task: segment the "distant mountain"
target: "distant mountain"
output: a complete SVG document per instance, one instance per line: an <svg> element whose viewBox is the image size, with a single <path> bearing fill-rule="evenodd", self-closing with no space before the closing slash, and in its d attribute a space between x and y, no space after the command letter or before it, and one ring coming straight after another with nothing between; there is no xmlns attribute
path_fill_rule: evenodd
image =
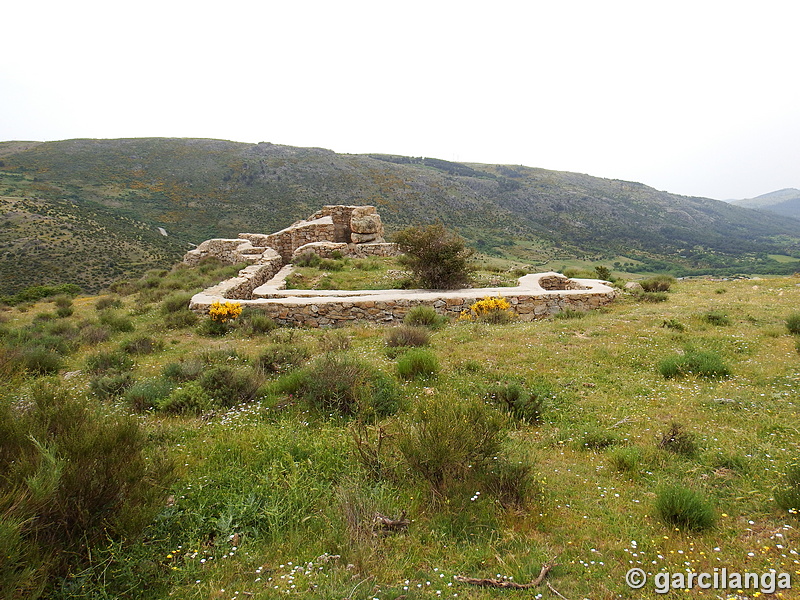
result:
<svg viewBox="0 0 800 600"><path fill-rule="evenodd" d="M800 190L793 188L787 188L750 199L734 200L732 204L743 207L766 211L781 215L788 216L793 218L800 219Z"/></svg>
<svg viewBox="0 0 800 600"><path fill-rule="evenodd" d="M671 270L675 273L716 272L786 272L791 266L768 259L768 255L799 252L800 221L709 199L673 195L636 183L521 166L455 163L438 159L389 155L347 155L317 148L298 148L267 143L249 144L217 140L152 138L109 140L74 140L41 143L0 142L0 291L8 293L32 284L74 282L89 290L98 290L116 278L171 264L191 245L212 237L230 237L242 232L272 232L310 214L325 204L376 204L390 233L408 225L438 221L459 231L476 249L537 264L574 257L592 260L629 260L630 269Z"/></svg>

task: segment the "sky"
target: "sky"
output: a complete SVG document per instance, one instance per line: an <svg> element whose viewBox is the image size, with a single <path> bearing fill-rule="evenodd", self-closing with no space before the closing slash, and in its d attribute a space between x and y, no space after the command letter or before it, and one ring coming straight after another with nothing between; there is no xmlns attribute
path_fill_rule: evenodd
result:
<svg viewBox="0 0 800 600"><path fill-rule="evenodd" d="M342 153L387 153L467 162L516 164L640 182L673 193L722 199L748 198L800 184L800 46L796 40L800 4L793 0L674 0L667 2L604 0L493 1L229 0L225 2L154 0L17 0L4 4L0 51L0 141L143 137L197 137L327 148Z"/></svg>

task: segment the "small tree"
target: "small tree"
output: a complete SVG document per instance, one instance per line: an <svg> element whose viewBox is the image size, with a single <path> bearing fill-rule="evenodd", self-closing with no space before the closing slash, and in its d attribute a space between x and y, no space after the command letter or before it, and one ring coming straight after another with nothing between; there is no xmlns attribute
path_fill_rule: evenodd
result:
<svg viewBox="0 0 800 600"><path fill-rule="evenodd" d="M414 274L419 280L422 287L433 289L451 289L465 286L469 281L469 271L468 260L472 254L472 250L466 247L465 242L459 235L446 229L440 224L424 226L416 226L407 228L396 235L395 241L404 255L401 260Z"/></svg>

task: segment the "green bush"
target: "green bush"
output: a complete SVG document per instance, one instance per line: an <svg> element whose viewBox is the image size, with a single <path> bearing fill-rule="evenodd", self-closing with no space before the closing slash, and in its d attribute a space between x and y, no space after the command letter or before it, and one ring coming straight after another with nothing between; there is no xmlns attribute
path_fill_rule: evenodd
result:
<svg viewBox="0 0 800 600"><path fill-rule="evenodd" d="M96 345L106 341L110 338L111 334L107 328L91 323L87 323L81 326L80 336L83 343L90 346Z"/></svg>
<svg viewBox="0 0 800 600"><path fill-rule="evenodd" d="M107 400L116 398L122 396L125 392L134 382L133 376L129 373L112 373L114 374L105 375L93 378L90 382L90 391L102 400Z"/></svg>
<svg viewBox="0 0 800 600"><path fill-rule="evenodd" d="M44 375L53 374L59 371L63 363L63 359L60 353L48 347L37 345L30 345L23 348L21 351L20 359L25 370L35 375Z"/></svg>
<svg viewBox="0 0 800 600"><path fill-rule="evenodd" d="M160 311L163 315L167 315L171 313L176 313L181 311L188 310L189 305L193 294L190 292L177 292L165 297L161 302L160 307Z"/></svg>
<svg viewBox="0 0 800 600"><path fill-rule="evenodd" d="M619 442L619 438L613 433L607 430L597 427L593 427L584 432L580 440L580 445L582 449L591 450L604 450L615 445Z"/></svg>
<svg viewBox="0 0 800 600"><path fill-rule="evenodd" d="M132 332L135 328L132 320L128 317L109 310L101 312L99 319L100 323L112 331L117 332Z"/></svg>
<svg viewBox="0 0 800 600"><path fill-rule="evenodd" d="M315 253L311 251L305 251L300 255L292 262L299 267L318 267L320 263L320 257Z"/></svg>
<svg viewBox="0 0 800 600"><path fill-rule="evenodd" d="M195 326L199 319L197 314L185 308L184 309L164 315L163 320L164 326L170 329L181 329Z"/></svg>
<svg viewBox="0 0 800 600"><path fill-rule="evenodd" d="M74 308L71 306L59 306L56 310L56 316L60 318L66 318L72 316L74 312Z"/></svg>
<svg viewBox="0 0 800 600"><path fill-rule="evenodd" d="M155 340L148 336L140 336L123 342L120 347L124 353L134 355L144 355L151 354L157 351L163 350L164 344L159 340Z"/></svg>
<svg viewBox="0 0 800 600"><path fill-rule="evenodd" d="M99 299L95 304L95 309L98 311L104 311L110 309L117 309L122 308L123 304L121 298L106 296Z"/></svg>
<svg viewBox="0 0 800 600"><path fill-rule="evenodd" d="M659 364L659 371L665 379L678 378L689 376L694 376L708 378L723 378L731 375L731 371L716 352L710 351L702 351L688 350L682 355L678 355L665 358Z"/></svg>
<svg viewBox="0 0 800 600"><path fill-rule="evenodd" d="M782 482L774 489L774 497L777 504L780 508L796 516L800 515L800 463L796 463L789 466Z"/></svg>
<svg viewBox="0 0 800 600"><path fill-rule="evenodd" d="M215 405L228 408L238 404L250 402L255 399L260 383L253 374L242 369L224 365L211 367L203 372L198 380L200 385L208 394Z"/></svg>
<svg viewBox="0 0 800 600"><path fill-rule="evenodd" d="M531 423L539 422L547 399L552 397L552 391L546 386L542 385L529 389L516 382L504 384L498 384L489 390L488 397L493 401L500 404L508 413L516 419Z"/></svg>
<svg viewBox="0 0 800 600"><path fill-rule="evenodd" d="M630 475L635 475L639 473L642 456L641 451L638 447L632 446L614 448L609 455L609 461L614 469L622 473L626 473Z"/></svg>
<svg viewBox="0 0 800 600"><path fill-rule="evenodd" d="M167 379L178 382L184 382L197 379L203 371L205 366L202 360L194 358L171 363L165 365L162 371L162 375Z"/></svg>
<svg viewBox="0 0 800 600"><path fill-rule="evenodd" d="M163 506L167 489L173 478L171 465L148 455L147 436L136 419L119 414L109 414L75 398L52 382L32 387L29 406L23 410L12 408L8 402L0 401L0 475L3 485L0 503L0 590L8 591L10 574L15 580L16 593L4 594L5 598L53 597L41 587L56 588L58 580L70 571L77 572L90 561L91 554L111 542L134 542L143 528Z"/></svg>
<svg viewBox="0 0 800 600"><path fill-rule="evenodd" d="M700 320L710 325L719 326L727 326L731 324L731 319L723 312L718 310L714 310L706 313L700 316Z"/></svg>
<svg viewBox="0 0 800 600"><path fill-rule="evenodd" d="M597 279L605 281L612 281L611 270L607 267L602 265L598 265L594 267Z"/></svg>
<svg viewBox="0 0 800 600"><path fill-rule="evenodd" d="M346 353L327 353L317 358L307 367L281 378L274 386L275 391L299 396L303 398L317 411L325 415L336 414L347 416L355 416L368 420L393 414L400 408L400 398L399 391L391 378L387 376L367 363Z"/></svg>
<svg viewBox="0 0 800 600"><path fill-rule="evenodd" d="M450 289L465 286L469 281L469 261L472 251L466 247L464 240L456 234L447 230L440 224L421 227L410 227L398 233L394 240L404 254L400 257L401 263L408 267L419 281L422 287L433 289Z"/></svg>
<svg viewBox="0 0 800 600"><path fill-rule="evenodd" d="M275 373L286 372L296 368L304 364L308 359L310 355L309 351L306 347L298 345L276 344L270 344L265 347L262 352L256 360L255 367L263 373Z"/></svg>
<svg viewBox="0 0 800 600"><path fill-rule="evenodd" d="M101 374L113 371L124 371L131 370L134 365L132 359L124 353L119 350L114 352L101 352L87 357L85 365L87 371L93 374Z"/></svg>
<svg viewBox="0 0 800 600"><path fill-rule="evenodd" d="M170 394L158 402L156 407L158 411L174 414L198 415L210 410L213 406L212 400L208 393L202 388L198 382L191 381L172 390Z"/></svg>
<svg viewBox="0 0 800 600"><path fill-rule="evenodd" d="M568 308L558 312L554 314L554 318L560 320L581 319L586 316L586 312Z"/></svg>
<svg viewBox="0 0 800 600"><path fill-rule="evenodd" d="M649 291L643 291L645 292L640 292L634 295L635 298L640 301L652 303L658 303L663 302L668 300L670 298L666 292Z"/></svg>
<svg viewBox="0 0 800 600"><path fill-rule="evenodd" d="M323 353L330 352L344 352L350 349L351 343L351 339L344 331L338 330L326 330L319 339L319 346Z"/></svg>
<svg viewBox="0 0 800 600"><path fill-rule="evenodd" d="M172 386L169 381L162 379L150 379L141 381L135 383L125 391L124 396L127 403L136 411L144 411L151 410L157 407L165 398L169 396L172 390Z"/></svg>
<svg viewBox="0 0 800 600"><path fill-rule="evenodd" d="M667 275L659 275L639 282L645 292L666 292L670 290L671 286L675 283L675 279L671 276Z"/></svg>
<svg viewBox="0 0 800 600"><path fill-rule="evenodd" d="M682 323L673 318L669 319L665 319L662 324L662 327L668 328L678 332L684 332L686 328Z"/></svg>
<svg viewBox="0 0 800 600"><path fill-rule="evenodd" d="M420 378L425 379L433 377L437 375L439 370L438 360L435 354L429 350L421 348L412 348L400 356L397 361L397 371L399 376L403 379L413 379Z"/></svg>
<svg viewBox="0 0 800 600"><path fill-rule="evenodd" d="M447 317L443 315L438 314L433 307L423 305L419 305L410 309L404 318L404 325L419 327L427 327L433 329L439 328L447 323Z"/></svg>
<svg viewBox="0 0 800 600"><path fill-rule="evenodd" d="M503 440L503 420L500 414L480 401L423 402L418 405L412 419L398 434L398 449L411 472L423 478L438 492L442 493L455 484L473 478L475 473L485 473L500 452Z"/></svg>
<svg viewBox="0 0 800 600"><path fill-rule="evenodd" d="M786 324L788 332L793 335L800 335L800 312L796 312L788 316L786 320Z"/></svg>
<svg viewBox="0 0 800 600"><path fill-rule="evenodd" d="M702 530L710 528L715 524L716 518L714 509L701 493L685 487L674 485L657 490L655 506L657 513L664 522L671 526L686 530Z"/></svg>
<svg viewBox="0 0 800 600"><path fill-rule="evenodd" d="M262 311L245 309L238 321L239 328L250 335L257 335L269 333L278 327L277 323Z"/></svg>
<svg viewBox="0 0 800 600"><path fill-rule="evenodd" d="M385 340L388 347L416 347L428 345L430 340L430 334L427 328L417 326L404 325L396 327L390 328L387 332Z"/></svg>

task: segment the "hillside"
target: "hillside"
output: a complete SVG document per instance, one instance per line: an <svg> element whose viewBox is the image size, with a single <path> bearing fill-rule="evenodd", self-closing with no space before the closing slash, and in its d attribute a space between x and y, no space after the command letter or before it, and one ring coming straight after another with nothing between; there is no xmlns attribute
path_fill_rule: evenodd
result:
<svg viewBox="0 0 800 600"><path fill-rule="evenodd" d="M800 190L793 188L787 188L749 199L736 200L731 203L737 206L761 210L780 215L791 217L796 219L800 219Z"/></svg>
<svg viewBox="0 0 800 600"><path fill-rule="evenodd" d="M411 223L438 221L457 230L480 251L537 264L577 257L618 262L642 270L766 272L791 272L791 264L774 262L766 256L798 253L800 222L708 199L677 196L636 183L519 166L464 164L435 159L380 155L344 155L317 148L299 148L262 143L256 145L216 140L158 139L78 140L42 143L0 142L0 283L7 292L38 283L77 282L88 290L98 290L120 275L136 275L150 266L167 266L193 244L212 237L229 237L245 231L272 232L316 211L322 204L376 204L390 233Z"/></svg>

